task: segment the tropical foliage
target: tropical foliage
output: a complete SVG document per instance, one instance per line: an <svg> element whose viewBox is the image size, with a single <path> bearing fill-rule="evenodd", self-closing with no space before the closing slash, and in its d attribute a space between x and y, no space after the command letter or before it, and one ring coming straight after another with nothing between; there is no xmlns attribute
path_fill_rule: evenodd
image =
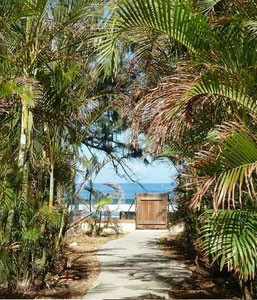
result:
<svg viewBox="0 0 257 300"><path fill-rule="evenodd" d="M179 176L179 182L189 206L204 211L207 207L215 210L205 214L206 223L201 230L203 250L212 261L219 261L221 268L227 268L241 279L246 281L256 277L255 252L256 235L254 226L256 201L255 185L256 181L256 65L257 58L256 27L257 22L256 18L257 6L255 1L212 1L132 0L130 1L118 1L113 7L100 30L98 38L98 58L99 70L118 78L124 69L128 69L134 78L130 83L129 92L120 96L119 100L121 111L130 122L134 133L134 145L138 144L137 138L142 133L146 134L149 140L147 150L154 155L168 157L182 169L183 177ZM188 210L183 217L192 217Z"/></svg>
<svg viewBox="0 0 257 300"><path fill-rule="evenodd" d="M92 54L95 48L89 37L92 33L102 9L103 1L79 0L58 1L42 0L7 0L0 3L0 136L1 143L0 160L0 285L12 289L28 289L33 286L42 287L48 272L52 270L61 253L62 241L70 219L68 211L78 197L75 184L79 162L83 160L92 162L94 155L87 154L87 159L82 149L96 149L103 152L110 162L123 165L123 159L128 158L133 153L133 149L128 149L125 144L116 140L114 135L124 130L125 126L113 105L112 86L108 80L94 77L91 72L93 61ZM88 162L84 176L88 181L94 170L94 165ZM98 168L102 167L105 163L99 163Z"/></svg>
<svg viewBox="0 0 257 300"><path fill-rule="evenodd" d="M257 221L256 214L249 211L241 210L218 210L216 214L214 215L212 210L207 210L202 217L203 222L201 235L202 241L201 246L207 255L211 256L213 262L218 261L221 269L226 265L229 271L235 271L241 279L254 279L256 272L256 250L257 242L256 237Z"/></svg>
<svg viewBox="0 0 257 300"><path fill-rule="evenodd" d="M219 264L220 268L229 270L241 283L256 280L256 200L257 126L256 81L257 43L257 6L256 1L194 0L126 0L111 1L83 0L13 0L0 3L0 120L1 126L0 173L0 284L15 288L27 288L37 281L41 284L57 258L69 218L67 207L79 199L79 191L90 182L106 162L111 162L116 170L123 165L122 160L147 155L168 157L178 170L177 217L185 222L185 231L192 245L197 243L211 262ZM128 145L114 138L129 126L131 130L131 141ZM77 190L74 184L78 171L83 176L84 182ZM101 162L96 159L94 149L104 152L104 158ZM145 150L140 149L143 133ZM85 158L84 149L91 153ZM83 165L83 170L79 170L78 164Z"/></svg>

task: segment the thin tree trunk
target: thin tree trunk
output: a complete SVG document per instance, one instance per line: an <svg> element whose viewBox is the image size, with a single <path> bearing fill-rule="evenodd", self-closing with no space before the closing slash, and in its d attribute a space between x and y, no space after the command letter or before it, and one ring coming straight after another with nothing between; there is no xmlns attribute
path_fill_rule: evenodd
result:
<svg viewBox="0 0 257 300"><path fill-rule="evenodd" d="M21 129L20 142L20 146L18 164L19 168L23 168L24 164L25 164L25 160L27 144L27 140L28 122L28 106L23 100L22 104L22 108L21 123Z"/></svg>
<svg viewBox="0 0 257 300"><path fill-rule="evenodd" d="M58 249L62 238L64 226L65 224L65 214L63 210L61 218L61 224L59 230L59 231L56 242L55 243L55 250L57 250Z"/></svg>
<svg viewBox="0 0 257 300"><path fill-rule="evenodd" d="M23 101L22 104L21 126L20 143L20 148L19 153L18 164L19 168L22 173L23 182L22 183L22 191L21 195L24 201L27 202L28 196L28 191L29 169L29 163L27 157L27 156L31 141L32 127L33 119L32 114L33 113L29 111L28 104Z"/></svg>
<svg viewBox="0 0 257 300"><path fill-rule="evenodd" d="M92 195L93 183L91 179L89 181L90 190L89 193L89 211L92 212Z"/></svg>
<svg viewBox="0 0 257 300"><path fill-rule="evenodd" d="M55 163L51 162L50 171L50 181L49 196L49 207L53 207L54 203L54 164Z"/></svg>
<svg viewBox="0 0 257 300"><path fill-rule="evenodd" d="M68 200L67 205L68 208L73 206L74 205L75 207L75 199L79 192L77 191L76 190L75 181L76 175L75 168L72 168L71 177L71 179L72 183L70 189L70 196ZM73 160L72 158L73 165L75 165L77 161L77 146L76 149L73 150ZM74 210L74 207L73 208Z"/></svg>
<svg viewBox="0 0 257 300"><path fill-rule="evenodd" d="M54 182L54 173L55 155L54 142L54 138L51 139L50 132L48 125L45 123L44 125L45 131L47 135L49 145L50 157L50 176L49 195L49 207L53 207L54 203L54 187L55 189Z"/></svg>

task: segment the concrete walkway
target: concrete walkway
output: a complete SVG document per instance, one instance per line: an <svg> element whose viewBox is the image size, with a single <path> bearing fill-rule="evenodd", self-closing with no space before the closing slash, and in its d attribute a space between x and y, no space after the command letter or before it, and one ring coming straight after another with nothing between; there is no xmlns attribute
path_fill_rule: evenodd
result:
<svg viewBox="0 0 257 300"><path fill-rule="evenodd" d="M123 238L111 241L104 245L99 251L97 256L102 265L102 269L100 274L93 286L88 292L84 299L169 299L168 292L172 283L181 281L191 276L191 271L187 269L185 265L179 263L164 256L157 246L158 239L166 235L169 231L161 230L137 230L130 233Z"/></svg>

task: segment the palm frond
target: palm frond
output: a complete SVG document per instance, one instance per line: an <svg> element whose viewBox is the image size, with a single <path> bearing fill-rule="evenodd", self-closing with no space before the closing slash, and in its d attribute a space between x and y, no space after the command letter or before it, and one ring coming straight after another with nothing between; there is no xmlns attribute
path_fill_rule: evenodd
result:
<svg viewBox="0 0 257 300"><path fill-rule="evenodd" d="M209 39L210 47L211 51L202 51L198 53L197 57L197 61L201 64L207 65L208 68L228 71L241 74L239 73L243 70L252 73L252 68L255 64L257 56L256 51L257 48L255 39L254 39L252 34L249 34L249 30L245 30L247 21L243 19L239 21L235 20L235 21L232 20L228 23L213 29L213 36Z"/></svg>
<svg viewBox="0 0 257 300"><path fill-rule="evenodd" d="M32 79L18 78L16 80L10 81L4 81L0 82L0 98L4 98L4 97L16 95L22 100L30 106L32 107L34 106L36 101L42 99L43 94L42 93L42 88L39 84L39 83Z"/></svg>
<svg viewBox="0 0 257 300"><path fill-rule="evenodd" d="M198 3L197 4L199 8L200 9L205 12L208 12L214 8L216 4L217 4L222 1L224 0L198 0Z"/></svg>
<svg viewBox="0 0 257 300"><path fill-rule="evenodd" d="M204 195L212 190L214 208L217 209L222 205L224 209L226 201L228 209L231 206L236 207L242 203L242 193L245 192L254 201L256 201L254 185L254 179L253 174L257 174L257 145L255 136L250 132L243 125L235 123L226 123L218 127L220 142L212 146L209 151L201 151L196 156L196 160L193 167L198 171L198 176L192 178L192 183L195 184L198 182L198 190L192 200L192 206L197 207Z"/></svg>
<svg viewBox="0 0 257 300"><path fill-rule="evenodd" d="M187 105L192 106L193 98L199 99L199 97L208 95L222 97L229 100L231 102L235 102L240 105L252 112L255 113L257 112L256 95L251 95L255 80L255 78L251 77L249 73L242 72L241 74L236 74L226 71L219 72L216 71L212 72L207 72L201 76L201 78L194 83L187 94L184 101L189 103L185 105L185 110L187 110Z"/></svg>
<svg viewBox="0 0 257 300"><path fill-rule="evenodd" d="M199 13L194 13L189 1L153 0L133 0L131 1L121 1L114 11L113 16L104 27L101 34L98 34L99 43L98 47L99 51L98 61L100 65L108 62L115 66L113 62L115 60L117 65L117 51L126 40L126 36L133 33L136 29L145 30L150 30L169 37L180 44L183 45L192 52L195 53L202 49L207 49L209 44L210 37L212 34L206 17Z"/></svg>
<svg viewBox="0 0 257 300"><path fill-rule="evenodd" d="M254 279L257 271L257 259L256 255L257 247L257 238L256 234L257 230L257 213L241 210L219 210L215 212L212 210L208 210L202 215L201 220L200 247L206 256L210 257L212 263L218 262L221 270L225 267L230 271L234 272L241 279L246 281L250 279Z"/></svg>
<svg viewBox="0 0 257 300"><path fill-rule="evenodd" d="M257 20L249 20L244 22L244 26L249 30L249 32L253 34L255 38L257 35Z"/></svg>
<svg viewBox="0 0 257 300"><path fill-rule="evenodd" d="M256 13L257 5L255 0L242 1L240 0L229 0L231 1L225 0L198 0L197 5L203 12L207 13L211 12L215 14L216 14L217 19L219 17L228 17L232 15L237 16L243 19L255 18L256 17Z"/></svg>
<svg viewBox="0 0 257 300"><path fill-rule="evenodd" d="M185 46L193 52L201 46L207 47L205 37L203 33L209 34L209 29L208 24L204 17L200 14L194 14L191 7L187 1L177 1L173 2L169 0L158 1L147 0L149 1L136 0L130 1L132 2L127 1L120 4L118 13L120 17L120 20L118 26L126 30L138 27L151 29L170 36Z"/></svg>
<svg viewBox="0 0 257 300"><path fill-rule="evenodd" d="M124 103L124 113L127 115L131 115L132 123L132 127L135 136L141 130L145 132L150 139L152 144L155 144L159 151L165 143L166 139L170 138L170 132L172 132L174 138L180 134L180 133L187 125L184 121L183 114L183 110L180 109L180 105L183 100L185 94L188 90L188 86L191 86L193 81L195 80L195 71L182 65L171 75L162 79L156 88L149 90L146 94L141 96L141 100L137 105L133 111L131 111L131 107Z"/></svg>

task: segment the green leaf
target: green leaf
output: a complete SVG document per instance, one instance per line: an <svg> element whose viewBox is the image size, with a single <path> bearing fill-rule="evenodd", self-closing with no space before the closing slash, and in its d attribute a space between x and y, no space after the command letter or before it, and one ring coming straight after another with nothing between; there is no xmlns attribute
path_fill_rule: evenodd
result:
<svg viewBox="0 0 257 300"><path fill-rule="evenodd" d="M252 279L256 276L257 258L256 252L257 246L257 238L256 234L257 230L257 214L253 212L238 210L219 210L215 212L212 210L208 210L202 215L201 219L200 238L199 243L200 247L205 254L209 256L212 262L217 262L220 266L221 271L226 266L229 270L234 272L240 279L247 280Z"/></svg>
<svg viewBox="0 0 257 300"><path fill-rule="evenodd" d="M56 227L58 228L60 224L61 220L61 213L60 213L52 208L46 205L45 205L39 209L39 212L43 217L51 226Z"/></svg>
<svg viewBox="0 0 257 300"><path fill-rule="evenodd" d="M25 232L23 232L22 237L25 241L26 240L33 242L37 242L40 238L42 234L41 231L40 227L35 227Z"/></svg>

